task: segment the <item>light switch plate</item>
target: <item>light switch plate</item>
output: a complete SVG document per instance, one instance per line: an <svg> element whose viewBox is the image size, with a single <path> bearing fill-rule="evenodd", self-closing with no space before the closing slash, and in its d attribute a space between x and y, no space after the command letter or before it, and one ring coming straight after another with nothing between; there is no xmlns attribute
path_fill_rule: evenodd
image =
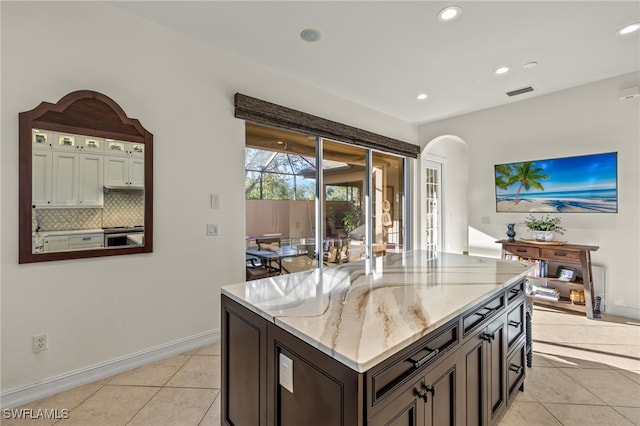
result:
<svg viewBox="0 0 640 426"><path fill-rule="evenodd" d="M294 387L293 386L293 360L284 355L285 354L279 353L279 382L281 386L293 394Z"/></svg>
<svg viewBox="0 0 640 426"><path fill-rule="evenodd" d="M219 234L219 229L218 224L207 224L207 236L218 236Z"/></svg>
<svg viewBox="0 0 640 426"><path fill-rule="evenodd" d="M218 194L211 194L211 209L219 209L220 207L220 195Z"/></svg>

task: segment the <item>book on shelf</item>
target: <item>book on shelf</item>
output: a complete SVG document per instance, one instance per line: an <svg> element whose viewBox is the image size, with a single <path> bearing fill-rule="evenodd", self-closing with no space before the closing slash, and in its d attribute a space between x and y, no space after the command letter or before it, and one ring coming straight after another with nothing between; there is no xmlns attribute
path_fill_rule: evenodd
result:
<svg viewBox="0 0 640 426"><path fill-rule="evenodd" d="M516 256L510 256L509 259L536 266L536 268L531 270L528 275L530 277L548 277L548 261L544 260L533 259Z"/></svg>
<svg viewBox="0 0 640 426"><path fill-rule="evenodd" d="M560 297L560 293L558 289L547 287L543 287L532 284L530 290L529 295L534 298L538 298L543 300L547 300L558 301Z"/></svg>

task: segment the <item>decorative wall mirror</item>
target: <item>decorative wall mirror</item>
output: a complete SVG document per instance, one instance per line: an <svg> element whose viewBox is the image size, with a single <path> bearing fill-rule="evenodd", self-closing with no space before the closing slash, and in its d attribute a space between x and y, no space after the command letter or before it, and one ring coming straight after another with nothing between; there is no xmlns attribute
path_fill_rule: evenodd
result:
<svg viewBox="0 0 640 426"><path fill-rule="evenodd" d="M152 252L153 244L153 135L144 128L137 119L128 118L122 108L109 97L93 91L83 90L70 93L54 104L43 102L34 109L19 114L19 263L25 263Z"/></svg>

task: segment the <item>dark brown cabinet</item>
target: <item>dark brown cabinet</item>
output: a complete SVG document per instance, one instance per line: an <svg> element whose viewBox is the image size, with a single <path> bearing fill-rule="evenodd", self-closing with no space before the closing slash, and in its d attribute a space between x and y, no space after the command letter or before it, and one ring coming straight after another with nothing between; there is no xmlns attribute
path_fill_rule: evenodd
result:
<svg viewBox="0 0 640 426"><path fill-rule="evenodd" d="M440 426L455 425L461 423L457 420L459 415L458 400L456 393L459 377L458 356L456 352L429 369L427 373L414 382L409 388L401 392L384 409L368 420L367 424L373 426Z"/></svg>
<svg viewBox="0 0 640 426"><path fill-rule="evenodd" d="M222 385L225 390L222 394L221 407L225 424L238 425L254 425L259 426L266 425L267 367L267 321L231 300L223 297L222 312L222 335L234 337L221 339L221 351L224 361L224 368L221 369Z"/></svg>
<svg viewBox="0 0 640 426"><path fill-rule="evenodd" d="M505 322L506 314L499 315L488 324L467 338L461 349L465 375L465 385L464 389L466 420L466 425L488 425L501 416L506 404L505 372L506 358L506 329Z"/></svg>
<svg viewBox="0 0 640 426"><path fill-rule="evenodd" d="M227 297L222 295L222 412L223 424L240 426L321 424L326 425L405 425L409 426L486 425L497 424L518 389L523 389L525 371L524 304L524 285L521 281L481 302L365 372L357 372Z"/></svg>

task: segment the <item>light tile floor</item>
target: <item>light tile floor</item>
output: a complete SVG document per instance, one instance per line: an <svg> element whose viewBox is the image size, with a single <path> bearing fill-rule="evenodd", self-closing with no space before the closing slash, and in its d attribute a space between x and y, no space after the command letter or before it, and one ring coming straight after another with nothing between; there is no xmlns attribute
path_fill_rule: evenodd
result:
<svg viewBox="0 0 640 426"><path fill-rule="evenodd" d="M580 425L640 425L640 322L609 316L599 320L588 320L582 315L536 306L533 317L534 358L533 367L526 370L525 392L519 393L501 422L500 426ZM199 426L220 425L220 350L218 342L210 345L55 395L26 405L22 408L69 409L69 418L62 420L2 420L2 425L90 425L101 426L142 425Z"/></svg>

